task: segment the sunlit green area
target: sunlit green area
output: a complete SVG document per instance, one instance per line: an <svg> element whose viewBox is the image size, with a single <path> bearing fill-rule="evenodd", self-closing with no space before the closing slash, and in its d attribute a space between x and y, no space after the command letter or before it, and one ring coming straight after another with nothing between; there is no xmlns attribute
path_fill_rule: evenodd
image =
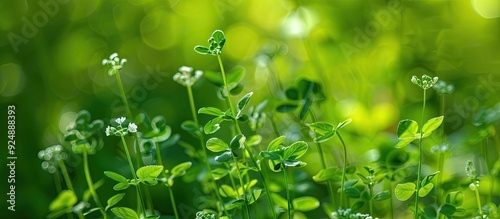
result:
<svg viewBox="0 0 500 219"><path fill-rule="evenodd" d="M442 126L423 142L423 171L424 177L437 171L441 161L444 168L434 180L440 179L442 184L420 199L421 208L428 206L438 207L448 192L462 191L465 198L461 207L473 216L478 216L475 192L469 188L470 180L465 170L467 160L473 161L481 181L479 195L482 205L498 206L500 202L500 138L497 133L500 115L500 2L493 0L390 0L386 1L302 0L108 0L28 0L0 2L0 87L1 121L6 121L8 105L15 105L16 211L12 212L3 203L0 214L8 218L44 218L50 213L49 205L65 187L62 177L43 170L38 151L60 143L69 155L65 163L79 202L88 188L80 154L73 153L71 144L64 140L64 134L81 109L89 111L93 120L103 120L106 128L114 118L127 116L116 77L108 75L108 67L101 62L115 52L128 61L119 74L133 115L146 113L151 119L161 114L171 129L171 144L165 144L162 150L164 168L170 169L180 163L190 161L193 165L184 176L176 179L173 189L180 218L195 218L196 212L213 206L210 188L201 182L206 173L206 165L191 154L188 145L201 152L199 141L180 127L183 122L192 118L187 89L172 79L181 66L189 66L207 73L221 72L216 56L197 54L193 48L197 45L208 45L207 40L215 30L223 30L227 39L221 57L227 72L240 67L244 69L241 92L231 97L234 104L248 92L254 92L248 105L254 107L266 100L266 120L257 132L252 130L247 123L239 123L246 137L258 134L262 136L262 144L254 146L255 156L266 149L269 142L281 135L286 135L285 145L301 140L310 144L307 152L301 159L308 165L289 172L292 197L313 196L322 206L296 214L301 218L330 218L326 204L331 202L326 183L314 182L313 177L323 168L313 134L307 124L313 123L312 113L300 118L300 109L286 113L276 111L281 106L292 103L286 90L299 87L302 80L314 82L323 90L324 98L315 99L310 107L318 121L336 124L351 118L352 122L342 129L342 136L347 145L347 162L359 173L366 174L365 165L377 169L390 166L397 171L407 170L408 174L395 181L385 180L375 187L375 191L390 190L398 184L417 180L418 145L416 141L404 148L394 148L398 142L397 129L400 120L411 119L421 124L431 118L444 115ZM89 158L91 174L95 182L102 180L103 184L97 190L103 203L118 192L113 190L115 182L104 175L104 170L130 174L128 162L119 137L106 137L103 128L99 133L105 145ZM227 101L218 97L219 88L203 76L192 88L196 107L215 107L228 110ZM401 202L392 194L391 199L374 202L373 217L382 218L412 218L413 198ZM455 86L451 94L440 95L433 89L427 90L425 114L422 122L422 89L410 82L413 75L420 77L425 74ZM151 203L163 218L175 218L169 194L164 186L147 187ZM335 137L321 145L328 167L344 167L343 149L339 140ZM272 192L286 198L282 174L269 171L267 160L260 158ZM264 194L249 208L254 218L272 218ZM6 145L2 150L1 193L9 193L7 149ZM214 136L228 142L236 135L231 123L226 121L217 133L205 136L205 141ZM118 205L138 209L135 190L130 187ZM340 181L331 181L336 201L331 203L335 210L339 207L337 190L341 188ZM2 144L7 145L7 124L0 125ZM223 166L214 161L215 153L209 151L208 156L213 168ZM213 117L199 113L200 124L204 125ZM352 206L362 198L347 198L344 207ZM434 146L447 143L445 151L440 153ZM260 181L256 187L263 188L258 174L253 173L249 176ZM357 212L369 213L367 202ZM230 184L229 178L219 180L217 185ZM348 180L359 179L355 173L346 175ZM234 213L234 218L242 218L241 208ZM284 209L278 206L282 213L280 218L287 218ZM101 217L95 211L88 218ZM128 141L132 150L134 142L131 137ZM4 194L2 202L10 198Z"/></svg>

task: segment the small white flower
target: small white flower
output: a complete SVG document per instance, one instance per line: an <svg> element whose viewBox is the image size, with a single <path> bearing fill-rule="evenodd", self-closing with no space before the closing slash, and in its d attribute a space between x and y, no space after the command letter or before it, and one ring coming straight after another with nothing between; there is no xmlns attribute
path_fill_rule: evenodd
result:
<svg viewBox="0 0 500 219"><path fill-rule="evenodd" d="M121 118L117 118L115 121L120 125L125 121L125 117L119 117Z"/></svg>
<svg viewBox="0 0 500 219"><path fill-rule="evenodd" d="M111 54L109 58L111 59L109 60L112 60L117 57L118 57L118 55L115 51L115 53Z"/></svg>
<svg viewBox="0 0 500 219"><path fill-rule="evenodd" d="M132 133L137 132L137 125L136 125L133 123L129 123L128 127L128 131Z"/></svg>
<svg viewBox="0 0 500 219"><path fill-rule="evenodd" d="M105 131L106 135L106 136L110 136L111 135L110 131L111 133L111 128L112 127L108 126Z"/></svg>
<svg viewBox="0 0 500 219"><path fill-rule="evenodd" d="M185 66L183 66L179 68L179 71L183 73L185 73L183 72L189 73L193 71L193 68L191 67Z"/></svg>

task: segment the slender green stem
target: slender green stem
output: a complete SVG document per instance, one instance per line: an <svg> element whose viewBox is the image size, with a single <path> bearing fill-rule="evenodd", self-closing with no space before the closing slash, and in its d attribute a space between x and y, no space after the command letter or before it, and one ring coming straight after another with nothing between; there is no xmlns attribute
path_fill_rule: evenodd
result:
<svg viewBox="0 0 500 219"><path fill-rule="evenodd" d="M423 144L422 146L423 139L423 135L422 128L424 123L424 119L426 102L426 89L424 89L423 96L423 103L421 119L420 136L418 149L419 147L419 154L417 178L416 186L415 203L415 211L414 218L417 219L419 218L419 197L418 193L421 187L421 183L420 183L422 176L422 171L423 151Z"/></svg>
<svg viewBox="0 0 500 219"><path fill-rule="evenodd" d="M391 181L387 179L387 182L389 186L389 193L390 209L391 219L395 218L394 217L394 213L393 198L393 187Z"/></svg>
<svg viewBox="0 0 500 219"><path fill-rule="evenodd" d="M133 119L132 115L127 98L126 97L125 93L121 79L120 74L118 71L115 75L116 75L117 83L121 94L122 100L126 108L126 112L128 117L131 119Z"/></svg>
<svg viewBox="0 0 500 219"><path fill-rule="evenodd" d="M135 172L130 154L124 136L120 136L122 141L123 147L126 153L127 159L129 164L130 170L135 181L136 179L137 183L139 181L135 173ZM146 216L146 210L144 202L142 198L142 192L140 186L140 184L139 183L136 187L139 201L140 199L141 206L141 210L145 217Z"/></svg>
<svg viewBox="0 0 500 219"><path fill-rule="evenodd" d="M67 186L69 190L74 191L71 180L68 174L67 169L63 160L58 160L59 167L61 168L61 171L64 178Z"/></svg>
<svg viewBox="0 0 500 219"><path fill-rule="evenodd" d="M373 213L373 187L372 182L370 182L369 189L369 208L370 216L374 217L372 216L374 216Z"/></svg>
<svg viewBox="0 0 500 219"><path fill-rule="evenodd" d="M438 169L439 173L437 177L436 192L437 190L437 203L439 207L442 203L442 193L441 188L443 173L445 151L442 151L442 147L445 142L445 136L444 132L445 132L444 128L444 124L445 123L441 124L441 131L442 139L441 144L438 149ZM441 96L440 112L441 116L444 116L445 100L445 96L443 93ZM438 212L437 215L439 219L439 212Z"/></svg>
<svg viewBox="0 0 500 219"><path fill-rule="evenodd" d="M59 194L62 190L61 183L60 175L59 177L59 172L57 171L53 174L56 188L56 190Z"/></svg>
<svg viewBox="0 0 500 219"><path fill-rule="evenodd" d="M288 179L286 171L286 168L284 164L282 164L283 168L282 173L283 171L285 182L285 187L287 198L287 202L288 210L287 208L288 219L291 219L291 212L290 193L289 188Z"/></svg>
<svg viewBox="0 0 500 219"><path fill-rule="evenodd" d="M483 138L483 146L485 163L486 167L486 171L491 178L494 179L494 177L492 177L492 175L490 171L490 168L488 156L488 146L489 148L488 141L488 137L484 137L486 138ZM487 201L488 203L491 202L492 198L493 190L492 191L493 185L496 180L492 180L492 186L490 186L490 192L487 197Z"/></svg>
<svg viewBox="0 0 500 219"><path fill-rule="evenodd" d="M107 218L107 215L94 188L93 183L93 181L90 173L88 160L88 156L86 148L83 151L83 152L84 171L89 190L93 198L101 213L105 219Z"/></svg>
<svg viewBox="0 0 500 219"><path fill-rule="evenodd" d="M320 155L320 159L322 164L322 168L325 169L327 168L325 156L324 152L323 152L321 143L316 143L317 147L318 147L318 151ZM334 194L331 180L327 180L327 190L331 202L334 202L335 198L334 199ZM313 110L311 109L310 108L309 112L311 115L312 120L314 123L317 122L317 118ZM343 191L340 192L343 193ZM343 206L338 206L341 207ZM340 203L342 203L341 201Z"/></svg>
<svg viewBox="0 0 500 219"><path fill-rule="evenodd" d="M347 151L345 143L339 132L337 130L337 136L341 142L342 146L343 146L344 154L344 163L342 173L341 189L340 200L340 205L342 208L343 202L345 181L346 177L347 159Z"/></svg>
<svg viewBox="0 0 500 219"><path fill-rule="evenodd" d="M483 214L481 202L479 193L479 189L477 185L475 189L474 192L475 190L475 195L477 202L477 204L480 216L482 217ZM476 182L471 182L474 183Z"/></svg>
<svg viewBox="0 0 500 219"><path fill-rule="evenodd" d="M240 184L241 187L243 192L244 204L245 210L244 214L244 218L250 218L250 215L249 210L247 197L245 185L242 178L239 166L239 164L235 156L231 156L233 157L234 166L235 164L236 168Z"/></svg>
<svg viewBox="0 0 500 219"><path fill-rule="evenodd" d="M209 179L211 183L219 203L221 209L224 211L225 215L229 215L227 211L223 205L224 205L224 203L217 187L216 181L215 180L212 174L212 169L208 161L208 157L207 152L205 145L204 137L202 132L200 132L199 138L200 146L202 149L203 153L203 157L202 159L206 166L207 167ZM196 130L200 130L199 124L197 116L195 104L194 97L191 86L187 86L188 95L192 117L196 127Z"/></svg>
<svg viewBox="0 0 500 219"><path fill-rule="evenodd" d="M179 219L178 210L177 212L176 205L177 207L175 200L173 192L171 186L166 186L168 189L171 202L174 213L176 219Z"/></svg>
<svg viewBox="0 0 500 219"><path fill-rule="evenodd" d="M220 54L217 54L217 58L218 60L225 89L227 95L226 99L230 108L231 112L233 116L236 116L236 112L230 98L230 92L229 87L227 83L226 76L224 68ZM267 185L266 180L256 162L252 152L246 146L245 149L249 154L252 161L254 165L257 169L260 177L261 177L264 187L269 196L270 192ZM276 218L276 216L271 198L269 197L268 196L268 201L274 218ZM234 120L235 127L237 131L237 133L242 134L239 124L236 118ZM245 199L245 205L248 211L247 199L246 201ZM244 193L246 193L246 189L247 188L243 187ZM237 168L239 168L238 166L237 164Z"/></svg>

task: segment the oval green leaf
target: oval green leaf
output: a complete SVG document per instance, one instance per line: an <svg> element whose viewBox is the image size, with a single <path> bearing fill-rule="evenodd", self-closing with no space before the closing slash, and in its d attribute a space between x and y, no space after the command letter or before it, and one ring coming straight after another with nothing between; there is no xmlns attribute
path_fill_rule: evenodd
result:
<svg viewBox="0 0 500 219"><path fill-rule="evenodd" d="M121 218L128 219L139 219L139 218L135 211L129 208L123 207L116 207L111 209L111 211L117 216Z"/></svg>
<svg viewBox="0 0 500 219"><path fill-rule="evenodd" d="M308 145L306 142L302 141L299 141L294 143L288 147L285 148L284 156L283 159L286 160L290 159L291 160L295 160L299 158L304 155L307 151L308 149Z"/></svg>
<svg viewBox="0 0 500 219"><path fill-rule="evenodd" d="M395 189L395 195L397 199L401 201L405 201L409 199L415 192L416 188L416 186L414 183L410 182L407 183L399 184L398 184Z"/></svg>
<svg viewBox="0 0 500 219"><path fill-rule="evenodd" d="M105 211L106 211L110 208L117 204L120 200L122 200L125 194L126 193L121 193L117 194L113 196L107 200L107 206L105 207Z"/></svg>
<svg viewBox="0 0 500 219"><path fill-rule="evenodd" d="M213 152L219 152L224 151L229 149L229 146L222 140L218 138L212 138L208 140L206 144L207 149L208 149Z"/></svg>
<svg viewBox="0 0 500 219"><path fill-rule="evenodd" d="M128 180L123 176L117 173L110 171L105 171L104 174L110 178L120 183L128 184Z"/></svg>
<svg viewBox="0 0 500 219"><path fill-rule="evenodd" d="M187 170L192 166L192 162L184 162L180 164L179 164L172 168L171 173L173 175L176 177L180 176L185 175Z"/></svg>
<svg viewBox="0 0 500 219"><path fill-rule="evenodd" d="M314 197L308 196L303 196L305 197L301 197L293 199L292 202L293 206L295 210L305 212L305 211L309 211L317 209L320 205L320 204L319 200Z"/></svg>
<svg viewBox="0 0 500 219"><path fill-rule="evenodd" d="M397 130L397 135L400 140L408 138L415 138L416 135L418 131L418 123L415 121L406 119L399 122Z"/></svg>
<svg viewBox="0 0 500 219"><path fill-rule="evenodd" d="M423 136L423 137L427 137L428 136L442 124L444 117L442 116L438 116L440 117L436 117L429 120L424 124L422 128Z"/></svg>

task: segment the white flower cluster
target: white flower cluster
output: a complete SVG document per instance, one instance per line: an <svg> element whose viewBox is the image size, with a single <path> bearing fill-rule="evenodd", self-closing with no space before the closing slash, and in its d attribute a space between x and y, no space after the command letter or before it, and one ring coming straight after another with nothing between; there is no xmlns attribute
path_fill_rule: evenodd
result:
<svg viewBox="0 0 500 219"><path fill-rule="evenodd" d="M331 218L334 219L379 219L373 217L368 214L364 214L360 213L351 214L351 209L349 208L345 209L338 209L336 212L332 212L331 214Z"/></svg>
<svg viewBox="0 0 500 219"><path fill-rule="evenodd" d="M201 70L196 70L192 75L193 69L192 67L183 66L179 68L179 72L177 73L173 76L173 80L182 85L188 87L186 86L191 86L193 85L202 77L203 73Z"/></svg>
<svg viewBox="0 0 500 219"><path fill-rule="evenodd" d="M446 83L446 82L441 80L435 84L433 88L436 90L438 94L451 94L454 90L454 86L451 84Z"/></svg>
<svg viewBox="0 0 500 219"><path fill-rule="evenodd" d="M57 163L61 160L66 160L68 157L67 153L63 151L63 147L60 145L55 145L50 147L49 147L44 150L41 150L38 154L39 159L43 160L42 165L41 164L42 168L43 169L52 174L56 172L56 169L59 164Z"/></svg>
<svg viewBox="0 0 500 219"><path fill-rule="evenodd" d="M132 123L129 123L127 127L122 127L123 122L124 124L125 118L126 117L121 117L114 120L116 121L114 122L118 123L118 127L108 126L105 131L107 137L108 136L112 135L119 136L124 136L128 134L130 131L130 133L134 133L137 132L137 125L131 122Z"/></svg>
<svg viewBox="0 0 500 219"><path fill-rule="evenodd" d="M424 74L422 77L422 79L420 79L415 76L412 77L411 82L417 85L423 89L426 90L434 86L438 81L438 77L435 77L433 78Z"/></svg>
<svg viewBox="0 0 500 219"><path fill-rule="evenodd" d="M102 65L106 65L111 68L108 70L108 74L111 76L117 73L118 73L119 70L121 70L127 61L127 59L121 59L119 58L117 53L114 53L110 55L109 59L103 59L102 61Z"/></svg>

